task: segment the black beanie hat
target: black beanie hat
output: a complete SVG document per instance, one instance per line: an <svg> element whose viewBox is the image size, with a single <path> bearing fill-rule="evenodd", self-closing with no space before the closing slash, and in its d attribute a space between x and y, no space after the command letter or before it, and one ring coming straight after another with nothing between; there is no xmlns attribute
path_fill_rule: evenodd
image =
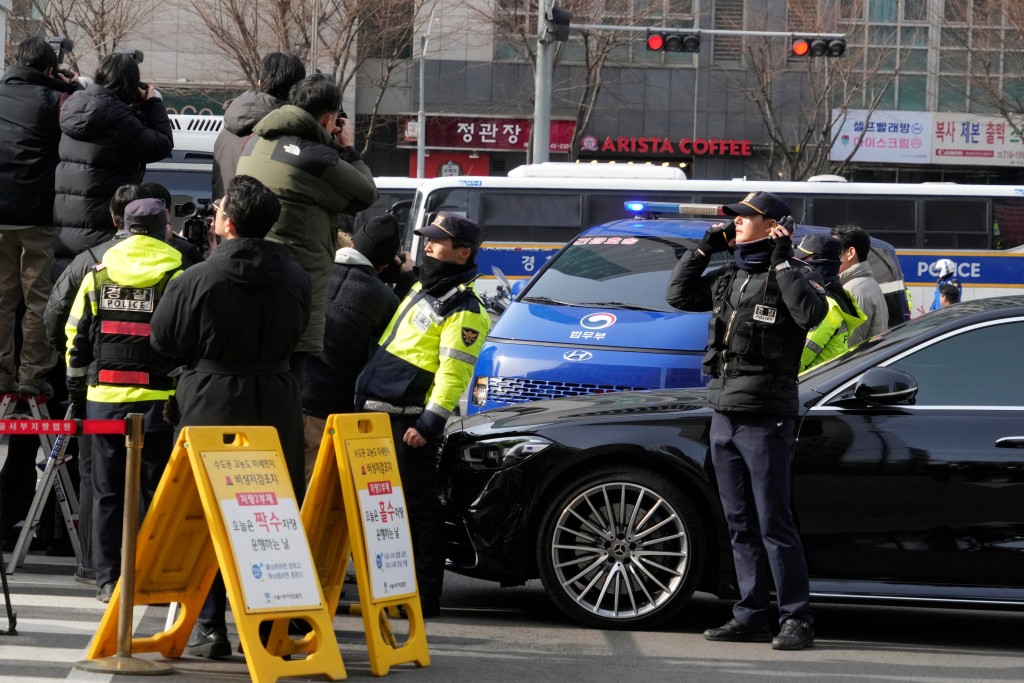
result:
<svg viewBox="0 0 1024 683"><path fill-rule="evenodd" d="M400 233L397 219L391 213L385 213L370 220L353 234L352 241L353 247L369 260L375 267L390 263L399 252L400 244Z"/></svg>

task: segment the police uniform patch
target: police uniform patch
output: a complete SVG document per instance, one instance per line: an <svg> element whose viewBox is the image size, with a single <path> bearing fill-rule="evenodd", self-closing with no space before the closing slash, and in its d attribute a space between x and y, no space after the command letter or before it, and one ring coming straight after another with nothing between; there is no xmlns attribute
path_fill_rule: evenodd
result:
<svg viewBox="0 0 1024 683"><path fill-rule="evenodd" d="M465 346L471 346L475 343L479 336L479 331L468 327L463 327L461 330L461 338Z"/></svg>
<svg viewBox="0 0 1024 683"><path fill-rule="evenodd" d="M770 324L775 322L777 315L777 310L769 306L759 304L754 306L753 319L756 321Z"/></svg>
<svg viewBox="0 0 1024 683"><path fill-rule="evenodd" d="M826 290L822 284L818 282L813 280L809 280L812 287L821 294L825 294Z"/></svg>
<svg viewBox="0 0 1024 683"><path fill-rule="evenodd" d="M154 309L155 288L136 288L126 287L109 282L102 284L98 303L98 307L103 310L135 311L139 312L152 313Z"/></svg>

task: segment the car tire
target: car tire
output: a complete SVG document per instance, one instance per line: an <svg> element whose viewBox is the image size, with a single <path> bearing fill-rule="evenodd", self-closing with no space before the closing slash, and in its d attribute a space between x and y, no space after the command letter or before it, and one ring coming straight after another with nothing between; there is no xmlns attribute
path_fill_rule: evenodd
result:
<svg viewBox="0 0 1024 683"><path fill-rule="evenodd" d="M536 552L540 577L549 596L568 617L591 627L618 629L637 629L653 627L677 614L689 600L699 579L706 556L703 528L694 507L678 486L661 475L639 468L613 468L591 473L568 484L543 513Z"/></svg>

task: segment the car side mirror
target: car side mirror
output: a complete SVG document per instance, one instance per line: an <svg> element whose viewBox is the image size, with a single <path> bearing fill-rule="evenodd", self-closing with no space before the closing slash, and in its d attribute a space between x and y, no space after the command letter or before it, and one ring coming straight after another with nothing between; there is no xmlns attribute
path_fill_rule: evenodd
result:
<svg viewBox="0 0 1024 683"><path fill-rule="evenodd" d="M913 404L918 388L917 382L911 375L895 369L875 367L869 370L859 379L854 388L854 394L856 398L869 404L884 405Z"/></svg>
<svg viewBox="0 0 1024 683"><path fill-rule="evenodd" d="M518 280L511 284L511 297L513 300L517 299L519 295L525 288L528 282L523 280Z"/></svg>

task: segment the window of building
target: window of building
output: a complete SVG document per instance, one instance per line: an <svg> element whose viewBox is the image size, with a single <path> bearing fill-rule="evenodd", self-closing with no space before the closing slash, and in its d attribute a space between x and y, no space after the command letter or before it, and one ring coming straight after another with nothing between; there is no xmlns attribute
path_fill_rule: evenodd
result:
<svg viewBox="0 0 1024 683"><path fill-rule="evenodd" d="M398 2L383 3L370 5L368 10L361 14L359 49L362 58L390 60L395 59L410 59L413 55L413 42L415 26L415 13L414 0L402 0Z"/></svg>
<svg viewBox="0 0 1024 683"><path fill-rule="evenodd" d="M744 30L744 0L718 0L714 7L714 30ZM742 62L743 56L742 51L743 45L741 36L723 35L716 35L714 41L713 59L715 63L729 63L733 64Z"/></svg>
<svg viewBox="0 0 1024 683"><path fill-rule="evenodd" d="M899 6L897 0L869 0L868 8L870 21L883 22L894 22L898 21L898 12Z"/></svg>
<svg viewBox="0 0 1024 683"><path fill-rule="evenodd" d="M926 21L928 17L928 0L904 0L903 5L903 20L908 22L913 21Z"/></svg>

